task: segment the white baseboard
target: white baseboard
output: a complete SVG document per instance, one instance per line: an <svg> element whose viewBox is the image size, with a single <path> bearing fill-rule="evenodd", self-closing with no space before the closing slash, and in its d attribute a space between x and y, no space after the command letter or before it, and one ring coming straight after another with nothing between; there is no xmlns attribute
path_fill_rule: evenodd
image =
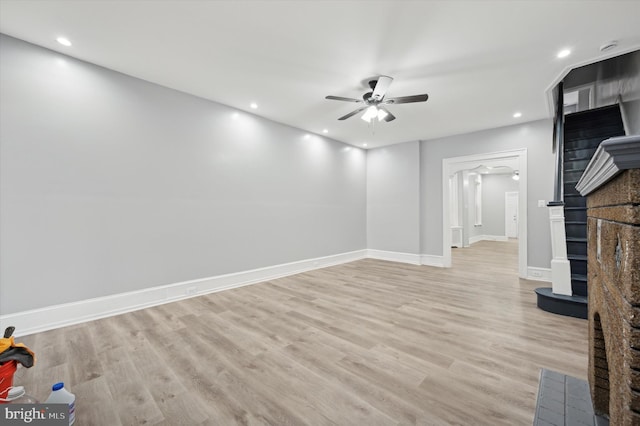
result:
<svg viewBox="0 0 640 426"><path fill-rule="evenodd" d="M552 281L552 276L551 269L549 268L527 267L527 279L532 280L550 282Z"/></svg>
<svg viewBox="0 0 640 426"><path fill-rule="evenodd" d="M479 236L470 237L469 239L469 243L470 245L480 241L508 241L508 239L506 236L488 235L477 235Z"/></svg>
<svg viewBox="0 0 640 426"><path fill-rule="evenodd" d="M351 252L283 264L235 273L188 281L102 297L95 298L0 316L0 329L4 330L9 325L16 327L16 336L22 336L111 316L214 292L253 284L269 280L357 260L367 257L367 250L360 250Z"/></svg>
<svg viewBox="0 0 640 426"><path fill-rule="evenodd" d="M422 255L408 253L396 252L379 250L369 249L367 252L367 257L375 259L391 261L419 265L433 266L438 267L444 267L443 256L420 254Z"/></svg>
<svg viewBox="0 0 640 426"><path fill-rule="evenodd" d="M416 254L398 252L368 249L367 252L367 257L375 259L406 263L417 265L420 265L420 255Z"/></svg>
<svg viewBox="0 0 640 426"><path fill-rule="evenodd" d="M240 287L330 266L359 260L367 257L377 259L428 266L444 267L443 256L394 252L368 249L283 264L262 268L172 284L58 305L0 316L0 329L15 325L17 337L85 322L210 293ZM551 282L551 269L545 268L527 267L527 279Z"/></svg>
<svg viewBox="0 0 640 426"><path fill-rule="evenodd" d="M475 243L483 240L482 235L477 236L469 237L469 245L471 245Z"/></svg>
<svg viewBox="0 0 640 426"><path fill-rule="evenodd" d="M443 256L431 255L423 254L420 256L420 260L422 265L440 267L445 267L444 263L444 259Z"/></svg>

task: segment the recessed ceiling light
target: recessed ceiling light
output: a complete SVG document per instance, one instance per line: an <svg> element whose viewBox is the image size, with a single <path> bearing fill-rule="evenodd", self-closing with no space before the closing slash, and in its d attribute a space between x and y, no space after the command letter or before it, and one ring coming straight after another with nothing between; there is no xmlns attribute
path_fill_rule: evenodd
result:
<svg viewBox="0 0 640 426"><path fill-rule="evenodd" d="M328 129L323 129L322 132L326 134L327 132L328 134Z"/></svg>
<svg viewBox="0 0 640 426"><path fill-rule="evenodd" d="M363 143L362 145L363 147L367 147L368 146L367 143Z"/></svg>
<svg viewBox="0 0 640 426"><path fill-rule="evenodd" d="M570 55L571 54L571 50L567 49L562 49L564 50L559 51L557 55L558 58L564 58Z"/></svg>
<svg viewBox="0 0 640 426"><path fill-rule="evenodd" d="M310 134L306 134L302 137L306 140L307 140L311 137Z"/></svg>
<svg viewBox="0 0 640 426"><path fill-rule="evenodd" d="M67 38L63 37L59 37L55 40L60 44L68 47L72 45L72 44Z"/></svg>
<svg viewBox="0 0 640 426"><path fill-rule="evenodd" d="M522 113L520 112L515 112L513 115L514 118L520 118L522 115Z"/></svg>
<svg viewBox="0 0 640 426"><path fill-rule="evenodd" d="M239 114L238 112L234 112L232 115L233 120L234 119L238 119L239 118Z"/></svg>
<svg viewBox="0 0 640 426"><path fill-rule="evenodd" d="M251 108L253 109L257 109L258 107L257 103L253 102L250 105Z"/></svg>

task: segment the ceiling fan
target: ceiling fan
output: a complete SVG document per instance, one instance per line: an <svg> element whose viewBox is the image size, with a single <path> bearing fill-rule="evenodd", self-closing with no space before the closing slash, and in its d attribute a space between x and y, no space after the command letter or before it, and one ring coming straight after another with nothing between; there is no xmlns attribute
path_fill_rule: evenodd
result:
<svg viewBox="0 0 640 426"><path fill-rule="evenodd" d="M393 121L396 118L384 105L424 102L429 98L427 94L398 97L385 98L386 92L394 78L382 75L376 79L369 81L369 85L372 91L364 94L362 100L358 99L336 96L326 96L326 99L359 103L365 105L337 119L340 120L345 120L363 111L366 111L361 118L369 123L376 117L379 122L383 120L387 122Z"/></svg>

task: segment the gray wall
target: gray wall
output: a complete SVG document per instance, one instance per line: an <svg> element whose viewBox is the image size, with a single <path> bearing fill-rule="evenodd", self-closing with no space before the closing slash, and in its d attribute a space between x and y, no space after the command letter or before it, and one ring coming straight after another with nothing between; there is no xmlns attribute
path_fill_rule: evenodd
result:
<svg viewBox="0 0 640 426"><path fill-rule="evenodd" d="M628 135L640 135L640 51L635 51L631 56L630 60L626 63L625 72L628 77L624 82L621 89L622 110L627 128Z"/></svg>
<svg viewBox="0 0 640 426"><path fill-rule="evenodd" d="M366 248L366 156L363 151L317 135L306 140L302 131L244 113L233 119L233 109L73 59L3 35L0 39L0 138L1 167L0 232L0 313L5 314L145 288Z"/></svg>
<svg viewBox="0 0 640 426"><path fill-rule="evenodd" d="M482 186L483 231L483 235L502 236L506 236L505 221L505 193L519 190L518 182L512 179L511 175L501 174L488 174L483 176Z"/></svg>
<svg viewBox="0 0 640 426"><path fill-rule="evenodd" d="M628 126L627 131L629 135L640 135L640 99L638 100L629 101L627 102L623 102L623 106L627 125Z"/></svg>
<svg viewBox="0 0 640 426"><path fill-rule="evenodd" d="M522 124L436 139L421 141L421 241L423 254L442 256L442 160L446 158L526 148L528 155L528 241L528 266L550 268L551 248L548 213L547 208L537 208L537 200L551 200L553 193L554 156L551 151L552 139L552 120L540 120Z"/></svg>
<svg viewBox="0 0 640 426"><path fill-rule="evenodd" d="M640 135L640 51L636 51L624 56L625 60L620 62L619 72L622 76L618 82L617 89L621 99L623 117L626 127L627 134L632 135Z"/></svg>
<svg viewBox="0 0 640 426"><path fill-rule="evenodd" d="M420 196L420 162L420 144L416 141L375 149L369 150L367 154L367 245L369 249L373 249L406 253L420 254L420 234L419 229L420 221L419 204Z"/></svg>

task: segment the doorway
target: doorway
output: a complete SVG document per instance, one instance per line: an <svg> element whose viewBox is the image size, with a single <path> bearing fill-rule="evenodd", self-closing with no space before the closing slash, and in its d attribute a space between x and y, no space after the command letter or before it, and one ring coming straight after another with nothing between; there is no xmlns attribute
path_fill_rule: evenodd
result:
<svg viewBox="0 0 640 426"><path fill-rule="evenodd" d="M518 238L518 192L505 192L505 231L506 237L510 239L514 239Z"/></svg>
<svg viewBox="0 0 640 426"><path fill-rule="evenodd" d="M442 266L451 268L452 262L451 247L452 243L451 182L451 177L460 172L478 170L483 167L488 168L509 166L516 171L519 179L519 185L517 193L517 204L513 206L517 211L515 223L518 252L518 275L525 279L527 275L527 164L527 149L515 150L481 154L443 159L442 192L443 196L442 203L443 208L442 217L442 229L443 253Z"/></svg>

